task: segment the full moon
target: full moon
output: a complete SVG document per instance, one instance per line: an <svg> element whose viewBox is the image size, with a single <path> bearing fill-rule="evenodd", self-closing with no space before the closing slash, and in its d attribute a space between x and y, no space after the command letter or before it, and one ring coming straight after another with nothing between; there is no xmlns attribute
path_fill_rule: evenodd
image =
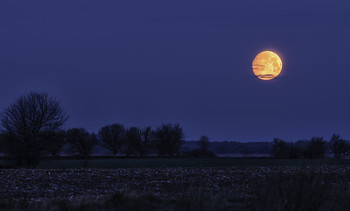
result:
<svg viewBox="0 0 350 211"><path fill-rule="evenodd" d="M280 73L282 69L282 62L279 56L275 53L271 51L263 51L256 56L253 61L252 66L254 74L260 79L263 80L270 80L278 76Z"/></svg>

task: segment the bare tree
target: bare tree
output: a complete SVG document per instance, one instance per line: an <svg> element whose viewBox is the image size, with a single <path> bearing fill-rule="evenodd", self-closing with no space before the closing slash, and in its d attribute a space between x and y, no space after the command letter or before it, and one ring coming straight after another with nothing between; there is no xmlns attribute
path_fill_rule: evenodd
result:
<svg viewBox="0 0 350 211"><path fill-rule="evenodd" d="M72 128L74 129L69 129L66 133L66 140L69 145L68 152L71 153L75 153L79 154L81 158L85 159L89 157L92 152L94 146L96 145L97 141L96 135L93 133L91 134L88 132L83 128Z"/></svg>
<svg viewBox="0 0 350 211"><path fill-rule="evenodd" d="M43 152L47 146L47 138L50 138L50 134L60 131L67 120L68 116L64 111L59 102L54 97L49 97L47 93L34 93L34 92L23 96L5 109L1 116L1 126L4 142L5 152L14 159L17 159L18 165L27 166L34 166L38 163Z"/></svg>
<svg viewBox="0 0 350 211"><path fill-rule="evenodd" d="M329 142L330 147L332 151L334 154L334 158L339 159L344 155L347 149L347 145L345 141L337 134L333 134Z"/></svg>
<svg viewBox="0 0 350 211"><path fill-rule="evenodd" d="M140 129L136 127L130 127L126 132L126 137L124 147L124 152L125 152L127 156L138 154L141 157L145 156L150 150L152 148L154 140L154 133L151 128L152 127L145 127L144 129Z"/></svg>
<svg viewBox="0 0 350 211"><path fill-rule="evenodd" d="M154 137L155 139L154 132L150 126L149 126L142 129L141 134L141 146L140 146L138 151L139 151L141 157L145 156L152 148L154 143Z"/></svg>
<svg viewBox="0 0 350 211"><path fill-rule="evenodd" d="M125 134L126 132L123 125L119 124L111 124L113 125L108 125L101 128L98 133L98 138L100 143L104 148L108 150L115 156L119 151L123 145L125 141Z"/></svg>
<svg viewBox="0 0 350 211"><path fill-rule="evenodd" d="M135 154L140 150L141 146L141 131L139 128L135 127L131 127L127 130L126 135L126 141L124 146L124 150L126 154L126 156L129 156Z"/></svg>
<svg viewBox="0 0 350 211"><path fill-rule="evenodd" d="M156 132L155 133L155 140L158 150L158 154L160 155L164 155L173 156L179 153L180 148L183 143L184 134L182 129L179 124L171 125L173 124L163 124L161 127L157 128Z"/></svg>

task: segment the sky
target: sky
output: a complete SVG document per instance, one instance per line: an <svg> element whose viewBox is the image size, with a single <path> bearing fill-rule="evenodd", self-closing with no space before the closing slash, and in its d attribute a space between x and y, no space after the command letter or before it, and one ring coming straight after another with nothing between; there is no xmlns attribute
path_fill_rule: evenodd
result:
<svg viewBox="0 0 350 211"><path fill-rule="evenodd" d="M164 123L179 123L183 128L186 140L197 140L202 135L207 135L211 141L271 141L275 136L290 142L319 135L328 140L333 133L338 133L344 138L350 141L350 70L349 66L350 32L350 3L346 1L305 0L299 1L269 0L67 0L1 0L0 5L0 109L3 110L21 96L30 92L46 92L58 100L70 116L65 128L83 127L92 132L96 132L103 126L114 123L121 123L128 127L134 126L141 127L151 125L154 129ZM279 54L283 62L281 75L271 81L263 81L253 75L252 62L255 55L264 50L270 50Z"/></svg>

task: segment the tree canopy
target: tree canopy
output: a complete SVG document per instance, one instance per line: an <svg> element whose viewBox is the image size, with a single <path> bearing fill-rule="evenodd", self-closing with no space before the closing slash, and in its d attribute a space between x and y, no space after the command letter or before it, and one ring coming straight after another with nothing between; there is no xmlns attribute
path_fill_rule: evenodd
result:
<svg viewBox="0 0 350 211"><path fill-rule="evenodd" d="M51 136L61 130L68 118L68 116L58 101L54 97L50 97L47 93L37 93L33 92L21 97L12 104L8 106L0 116L1 126L1 131L3 135L3 139L5 151L8 155L17 160L19 165L30 166L35 166L39 160L40 156L47 146L47 140L53 137Z"/></svg>

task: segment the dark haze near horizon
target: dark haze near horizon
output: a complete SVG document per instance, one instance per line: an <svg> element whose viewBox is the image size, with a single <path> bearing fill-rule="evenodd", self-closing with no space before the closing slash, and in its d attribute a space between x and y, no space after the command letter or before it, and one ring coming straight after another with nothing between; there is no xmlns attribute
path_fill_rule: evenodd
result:
<svg viewBox="0 0 350 211"><path fill-rule="evenodd" d="M277 1L241 0L237 1L221 0L153 0L146 1L126 0L87 0L33 1L0 1L0 109L2 110L22 95L31 91L44 92L57 98L70 115L66 128L83 127L92 132L96 132L104 125L115 123L141 127L150 125L154 128L164 123L178 123L183 127L187 140L196 140L201 135L207 135L213 141L271 141L275 136L290 141L323 135L328 140L334 131L350 141L350 82L349 60L350 34L350 3L346 1ZM280 55L284 64L281 75L272 81L261 81L252 74L251 63L256 54L264 50L272 50Z"/></svg>

